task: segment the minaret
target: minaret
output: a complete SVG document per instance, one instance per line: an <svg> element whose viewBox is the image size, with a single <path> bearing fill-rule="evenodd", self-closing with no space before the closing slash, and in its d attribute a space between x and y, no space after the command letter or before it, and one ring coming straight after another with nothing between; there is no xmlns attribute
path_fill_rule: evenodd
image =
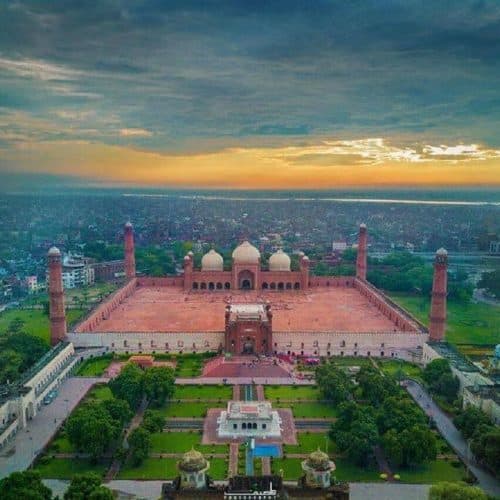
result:
<svg viewBox="0 0 500 500"><path fill-rule="evenodd" d="M126 278L130 279L134 278L136 274L135 261L135 253L134 240L133 227L131 222L127 222L124 227L124 240L125 262L125 270Z"/></svg>
<svg viewBox="0 0 500 500"><path fill-rule="evenodd" d="M56 345L66 337L66 324L63 287L62 278L62 263L60 250L55 247L51 247L48 253L49 287L49 304L50 326L50 342L52 346Z"/></svg>
<svg viewBox="0 0 500 500"><path fill-rule="evenodd" d="M306 291L309 287L309 273L310 261L308 257L302 252L300 252L299 257L299 265L301 277L301 289Z"/></svg>
<svg viewBox="0 0 500 500"><path fill-rule="evenodd" d="M367 229L366 224L362 223L359 227L359 233L357 253L356 268L356 277L361 279L366 280L367 266Z"/></svg>
<svg viewBox="0 0 500 500"><path fill-rule="evenodd" d="M194 259L194 255L192 251L189 251L185 257L183 262L184 276L184 290L187 291L191 290L193 281Z"/></svg>
<svg viewBox="0 0 500 500"><path fill-rule="evenodd" d="M429 337L429 341L443 341L445 336L446 322L447 271L448 257L447 252L444 248L440 248L436 253L434 265L434 271L432 292L430 318Z"/></svg>

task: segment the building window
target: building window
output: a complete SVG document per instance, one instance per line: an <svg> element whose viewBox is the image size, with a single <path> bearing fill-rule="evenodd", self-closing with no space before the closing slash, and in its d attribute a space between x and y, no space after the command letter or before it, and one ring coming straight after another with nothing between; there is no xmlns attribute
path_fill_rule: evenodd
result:
<svg viewBox="0 0 500 500"><path fill-rule="evenodd" d="M381 351L380 354L381 357L384 357L384 351Z"/></svg>
<svg viewBox="0 0 500 500"><path fill-rule="evenodd" d="M262 429L266 429L267 428L267 424L265 423L262 424Z"/></svg>
<svg viewBox="0 0 500 500"><path fill-rule="evenodd" d="M237 429L237 425L235 422L233 425L233 429Z"/></svg>
<svg viewBox="0 0 500 500"><path fill-rule="evenodd" d="M341 351L340 354L342 356L344 356L344 351Z"/></svg>

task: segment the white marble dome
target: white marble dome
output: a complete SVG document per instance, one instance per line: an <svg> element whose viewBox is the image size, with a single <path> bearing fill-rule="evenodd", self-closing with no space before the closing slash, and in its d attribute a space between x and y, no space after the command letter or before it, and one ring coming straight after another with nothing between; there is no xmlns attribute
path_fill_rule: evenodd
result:
<svg viewBox="0 0 500 500"><path fill-rule="evenodd" d="M201 263L201 267L202 271L223 271L223 257L213 249L212 249L202 257Z"/></svg>
<svg viewBox="0 0 500 500"><path fill-rule="evenodd" d="M49 249L48 254L50 256L60 256L61 254L60 250L56 247L54 246Z"/></svg>
<svg viewBox="0 0 500 500"><path fill-rule="evenodd" d="M281 249L279 249L269 257L269 271L290 271L291 261L290 257Z"/></svg>
<svg viewBox="0 0 500 500"><path fill-rule="evenodd" d="M260 254L259 250L255 247L248 241L244 241L233 251L232 256L234 263L245 264L258 264L260 260Z"/></svg>

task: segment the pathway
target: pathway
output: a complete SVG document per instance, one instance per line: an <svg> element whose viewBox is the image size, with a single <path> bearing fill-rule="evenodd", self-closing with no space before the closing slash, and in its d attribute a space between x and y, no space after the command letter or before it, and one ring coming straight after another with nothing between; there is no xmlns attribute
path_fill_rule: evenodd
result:
<svg viewBox="0 0 500 500"><path fill-rule="evenodd" d="M474 460L467 443L455 426L450 418L434 403L431 397L420 384L412 380L405 380L402 384L417 403L424 411L428 416L434 420L439 431L471 471L476 477L481 488L487 493L492 496L500 496L500 482L485 470L475 465Z"/></svg>
<svg viewBox="0 0 500 500"><path fill-rule="evenodd" d="M232 399L235 401L239 401L240 399L240 386L238 385L233 385L233 394Z"/></svg>
<svg viewBox="0 0 500 500"><path fill-rule="evenodd" d="M239 443L230 443L229 460L229 465L228 469L229 477L234 476L238 474L238 467L239 447Z"/></svg>
<svg viewBox="0 0 500 500"><path fill-rule="evenodd" d="M229 377L225 378L217 377L194 377L190 378L176 378L176 384L183 385L196 385L200 384L205 385L213 385L224 384L228 385L247 384L282 385L315 385L315 381L295 378L291 377Z"/></svg>
<svg viewBox="0 0 500 500"><path fill-rule="evenodd" d="M263 401L265 400L264 389L263 385L258 385L256 388L257 396L257 400L259 401Z"/></svg>
<svg viewBox="0 0 500 500"><path fill-rule="evenodd" d="M16 436L12 446L2 451L0 458L0 479L13 472L27 469L36 457L48 444L67 417L94 384L101 381L97 377L69 377L58 387L58 395L50 405L44 405L34 418L29 422L26 428L20 430ZM13 453L9 455L13 445L15 449Z"/></svg>
<svg viewBox="0 0 500 500"><path fill-rule="evenodd" d="M271 465L270 458L268 457L264 457L260 460L262 460L262 475L271 475Z"/></svg>

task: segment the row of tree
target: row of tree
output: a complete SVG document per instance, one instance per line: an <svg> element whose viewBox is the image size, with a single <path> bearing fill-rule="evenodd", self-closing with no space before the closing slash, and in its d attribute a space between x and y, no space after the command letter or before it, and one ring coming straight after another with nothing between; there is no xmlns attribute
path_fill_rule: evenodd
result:
<svg viewBox="0 0 500 500"><path fill-rule="evenodd" d="M339 405L338 418L331 428L330 436L335 441L340 452L345 453L350 460L359 465L364 465L372 459L374 446L382 445L388 459L396 466L408 467L421 464L436 457L436 437L428 427L426 417L395 381L392 377L384 376L373 367L362 367L356 377L356 383L342 370L333 363L327 363L319 366L316 371L316 380L323 397Z"/></svg>
<svg viewBox="0 0 500 500"><path fill-rule="evenodd" d="M465 439L470 440L471 449L477 459L496 475L500 475L500 427L493 424L488 416L480 409L473 406L468 406L459 415L455 417L454 422L456 426L461 432Z"/></svg>
<svg viewBox="0 0 500 500"><path fill-rule="evenodd" d="M32 470L28 470L23 472L15 472L0 481L0 497L3 500L57 500L58 497L53 495L51 489L44 485L38 472ZM101 478L96 474L92 473L88 473L74 476L67 490L63 496L64 500L113 500L114 496L111 490L101 485Z"/></svg>
<svg viewBox="0 0 500 500"><path fill-rule="evenodd" d="M458 378L453 374L448 360L442 358L440 359L436 359L427 364L423 371L422 376L428 388L429 392L445 400L449 405L457 399L459 387L460 386Z"/></svg>

